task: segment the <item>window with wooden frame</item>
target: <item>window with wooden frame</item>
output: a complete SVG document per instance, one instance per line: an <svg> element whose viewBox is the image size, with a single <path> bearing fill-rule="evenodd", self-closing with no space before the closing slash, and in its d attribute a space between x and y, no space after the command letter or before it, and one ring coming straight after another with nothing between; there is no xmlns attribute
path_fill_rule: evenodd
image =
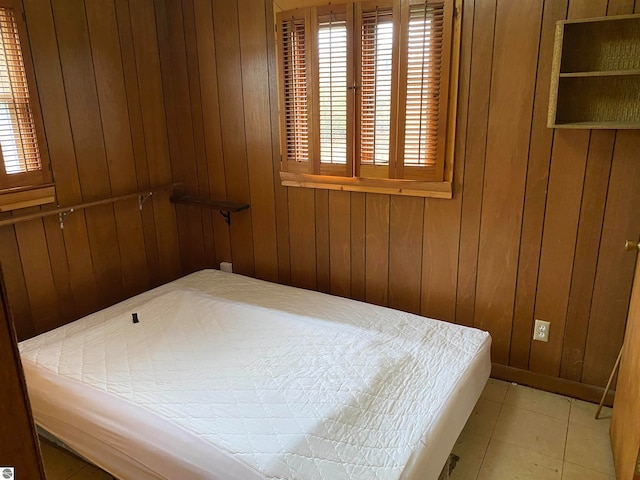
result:
<svg viewBox="0 0 640 480"><path fill-rule="evenodd" d="M25 25L20 1L0 0L0 189L0 211L4 211L56 201L45 147L39 140L38 130L41 131L41 121L35 108L38 104L35 89L30 87L35 85L30 59Z"/></svg>
<svg viewBox="0 0 640 480"><path fill-rule="evenodd" d="M281 178L283 185L292 186L450 198L451 192L460 29L459 7L454 0L370 0L308 7L278 12L276 18L279 76L281 147Z"/></svg>

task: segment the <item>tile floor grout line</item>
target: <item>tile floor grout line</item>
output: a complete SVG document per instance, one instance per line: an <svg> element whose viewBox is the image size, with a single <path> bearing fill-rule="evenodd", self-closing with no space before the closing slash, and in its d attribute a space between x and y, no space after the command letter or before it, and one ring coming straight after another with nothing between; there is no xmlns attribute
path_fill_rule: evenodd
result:
<svg viewBox="0 0 640 480"><path fill-rule="evenodd" d="M539 411L526 408L517 405L509 404L502 404L505 405L505 406L515 408L529 412L534 413L537 415L539 415L554 419L568 422L568 416L566 420L563 418L546 414Z"/></svg>
<svg viewBox="0 0 640 480"><path fill-rule="evenodd" d="M564 475L564 466L566 461L567 449L568 442L569 436L569 431L571 423L571 414L574 406L574 402L571 398L569 410L569 415L567 423L567 429L563 454L562 467L561 480Z"/></svg>
<svg viewBox="0 0 640 480"><path fill-rule="evenodd" d="M504 402L500 402L500 409L496 418L496 421L493 426L491 432L489 436L489 441L485 450L476 475L474 480L477 480L482 470L489 448L491 445L496 426L501 413L504 406ZM510 386L509 385L505 394L505 398L506 400L506 395Z"/></svg>
<svg viewBox="0 0 640 480"><path fill-rule="evenodd" d="M484 462L486 458L488 450L490 446L493 439L490 437L483 455L478 469L476 473L475 478L474 480L477 480L480 475L481 472L484 465Z"/></svg>

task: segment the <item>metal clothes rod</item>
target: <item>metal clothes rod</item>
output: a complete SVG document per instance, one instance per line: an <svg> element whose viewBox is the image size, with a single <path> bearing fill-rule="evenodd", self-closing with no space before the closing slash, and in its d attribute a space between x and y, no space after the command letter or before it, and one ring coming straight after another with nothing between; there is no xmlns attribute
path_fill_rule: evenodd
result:
<svg viewBox="0 0 640 480"><path fill-rule="evenodd" d="M154 188L150 188L127 194L119 195L82 203L26 214L21 214L1 220L0 221L0 227L19 223L54 215L58 215L61 228L64 228L64 221L69 214L75 211L84 209L99 205L112 203L137 197L140 209L141 211L146 200L156 193L173 190L181 186L178 182Z"/></svg>

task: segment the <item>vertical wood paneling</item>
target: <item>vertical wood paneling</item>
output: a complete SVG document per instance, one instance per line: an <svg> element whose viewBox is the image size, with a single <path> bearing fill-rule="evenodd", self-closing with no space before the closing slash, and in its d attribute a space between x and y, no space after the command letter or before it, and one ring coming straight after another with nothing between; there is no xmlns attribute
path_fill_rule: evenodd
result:
<svg viewBox="0 0 640 480"><path fill-rule="evenodd" d="M27 23L29 27L29 38L37 83L49 154L55 181L58 202L63 205L68 205L81 200L80 182L64 89L62 73L51 6L49 2L26 0L24 4ZM67 218L64 241L67 252L70 281L78 314L90 311L97 302L97 293L85 217L80 214ZM6 278L8 285L13 281L10 274ZM13 302L13 295L9 291L9 302Z"/></svg>
<svg viewBox="0 0 640 480"><path fill-rule="evenodd" d="M608 2L607 0L570 0L568 12L567 18L584 18L605 16Z"/></svg>
<svg viewBox="0 0 640 480"><path fill-rule="evenodd" d="M421 301L420 314L452 322L456 322L458 278L458 259L460 255L461 218L463 198L462 187L465 169L466 141L467 141L472 47L475 6L475 1L466 1L462 23L461 46L456 126L453 192L453 199L449 201L425 199L423 227L421 286ZM430 232L440 232L436 236ZM457 295L450 295L453 290Z"/></svg>
<svg viewBox="0 0 640 480"><path fill-rule="evenodd" d="M315 246L317 271L316 275L317 279L317 290L327 293L331 291L330 260L330 245L329 222L329 204L328 191L319 190L315 192L315 217L316 242Z"/></svg>
<svg viewBox="0 0 640 480"><path fill-rule="evenodd" d="M42 111L48 148L52 161L52 168L57 185L56 190L58 201L63 204L69 204L81 200L81 193L77 162L62 159L64 155L74 155L73 142L70 129L69 116L66 104L61 68L51 5L49 1L33 0L24 0L26 21L29 28L29 38L40 101L40 107Z"/></svg>
<svg viewBox="0 0 640 480"><path fill-rule="evenodd" d="M181 2L156 0L158 40L161 62L165 107L167 114L167 125L173 178L183 184L184 191L190 195L200 195L201 191L198 174L194 136L194 125L198 123L192 113L188 71L184 21ZM176 209L180 242L180 250L183 268L188 272L196 271L199 265L205 265L205 255L203 218L201 209L188 206L180 206Z"/></svg>
<svg viewBox="0 0 640 480"><path fill-rule="evenodd" d="M76 301L74 301L73 294L71 287L71 277L69 267L69 261L65 245L63 233L60 229L58 219L54 217L45 217L43 221L48 248L48 252L50 264L57 296L58 310L60 314L61 320L76 318L81 314Z"/></svg>
<svg viewBox="0 0 640 480"><path fill-rule="evenodd" d="M121 194L137 190L136 174L124 78L114 3L104 0L86 3L86 9L100 111L112 194ZM122 263L127 267L122 270L123 285L126 292L138 292L146 290L149 284L142 222L135 201L114 204L118 241Z"/></svg>
<svg viewBox="0 0 640 480"><path fill-rule="evenodd" d="M549 336L549 342L545 344L539 342L532 344L530 366L532 370L545 374L557 376L559 372L574 257L588 146L588 135L579 131L556 132L549 178L548 197L540 263L539 281L536 299L535 317L552 322L553 330Z"/></svg>
<svg viewBox="0 0 640 480"><path fill-rule="evenodd" d="M579 382L581 376L588 323L583 320L589 317L600 242L603 219L616 132L606 132L593 132L590 144L583 190L583 196L570 290L560 375L565 378Z"/></svg>
<svg viewBox="0 0 640 480"><path fill-rule="evenodd" d="M218 100L218 87L216 65L214 61L216 55L211 2L207 0L195 0L194 7L198 59L199 63L200 85L205 142L209 179L210 193L213 198L227 198L224 170L219 105ZM230 232L221 215L216 212L211 213L213 223L216 259L216 263L223 261L231 261Z"/></svg>
<svg viewBox="0 0 640 480"><path fill-rule="evenodd" d="M297 287L316 289L316 258L314 250L316 242L315 207L315 198L313 190L297 189L289 192L289 230L291 234L291 284Z"/></svg>
<svg viewBox="0 0 640 480"><path fill-rule="evenodd" d="M172 177L166 145L167 126L165 122L157 46L154 4L145 1L135 2L131 9L128 0L84 2L26 0L24 4L31 52L47 144L59 203L69 205L85 200L134 191L140 187L169 183ZM135 200L93 208L71 214L61 230L56 216L0 229L1 257L18 334L22 338L50 329L177 276L180 270L174 209L165 194L156 199L154 209L148 201L142 218Z"/></svg>
<svg viewBox="0 0 640 480"><path fill-rule="evenodd" d="M243 88L237 0L213 2L213 11L216 52L216 66L218 74L219 101L220 113L223 120L221 124L226 186L228 200L240 203L250 203L246 139L245 114L243 106ZM251 213L246 210L234 215L231 225L232 257L235 271L249 275L254 275L254 261Z"/></svg>
<svg viewBox="0 0 640 480"><path fill-rule="evenodd" d="M421 288L422 260L421 256L423 239L424 199L409 197L392 197L390 201L389 274L389 306L398 309L415 313L420 313L421 301ZM407 251L416 253L416 255L407 255Z"/></svg>
<svg viewBox="0 0 640 480"><path fill-rule="evenodd" d="M588 335L591 339L592 296L610 307L604 292L596 294L599 275L606 278L600 235L611 195L608 180L615 134L610 132L553 132L546 124L555 22L566 17L596 16L629 11L628 0L526 0L519 2L488 0L464 0L453 200L419 200L373 194L313 191L279 186L279 141L272 2L266 1L250 13L245 0L223 6L212 3L215 43L207 32L209 0L196 0L198 49L210 53L199 57L200 80L214 72L218 82L242 81L242 91L212 89L209 96L213 110L218 100L220 126L235 125L236 137L244 137L246 149L225 146L229 139L222 138L225 168L217 168L228 183L248 181L254 239L261 228L275 229L276 255L269 237L270 259L277 264L277 281L335 293L488 329L493 334L494 362L579 379ZM532 343L532 324L535 315L553 317L550 344ZM255 180L254 173L269 163L274 192L259 191L269 183ZM263 145L269 124L272 154L252 157L253 143ZM623 216L630 225L639 223L626 211L614 220L610 213L611 232L620 228ZM611 347L594 346L592 358L616 359ZM267 79L270 113L264 112L262 90ZM256 272L258 268L258 245L254 245ZM232 249L241 248L236 237L231 240ZM235 171L227 172L232 153ZM235 43L236 31L240 32L240 50ZM628 189L631 179L615 188ZM619 285L627 285L628 279L617 277Z"/></svg>
<svg viewBox="0 0 640 480"><path fill-rule="evenodd" d="M316 275L317 274L315 248L316 241L315 228L315 198L313 190L303 189L294 189L289 192L289 225L291 237L290 249L291 255L291 285L309 289L316 289L317 282Z"/></svg>
<svg viewBox="0 0 640 480"><path fill-rule="evenodd" d="M521 237L520 245L510 360L510 364L516 368L527 369L529 364L530 345L532 336L533 322L544 218L553 135L553 130L546 127L552 58L556 22L566 16L567 0L545 0L540 37L540 47L538 55L538 69L536 77L536 89L532 122Z"/></svg>
<svg viewBox="0 0 640 480"><path fill-rule="evenodd" d="M330 266L330 294L349 297L351 293L351 204L349 192L329 191L329 234L330 254L329 258Z"/></svg>
<svg viewBox="0 0 640 480"><path fill-rule="evenodd" d="M436 318L456 323L456 296L450 293L456 291L457 285L457 273L459 250L460 225L459 220L461 203L454 200L443 202L437 199L427 199L425 203L423 225L422 272L421 313L428 317Z"/></svg>
<svg viewBox="0 0 640 480"><path fill-rule="evenodd" d="M63 236L67 252L70 279L75 302L78 308L77 315L81 315L89 313L97 308L99 303L98 289L93 267L92 253L87 231L87 224L84 215L71 215L65 220Z"/></svg>
<svg viewBox="0 0 640 480"><path fill-rule="evenodd" d="M137 187L141 188L150 187L148 162L144 140L143 122L140 102L138 78L136 72L135 53L133 49L133 41L128 0L116 0L116 9L126 93L128 106L129 122L131 130L132 146L135 164ZM159 275L159 262L153 201L147 203L141 213L145 246L145 253L149 275L154 284Z"/></svg>
<svg viewBox="0 0 640 480"><path fill-rule="evenodd" d="M192 1L188 0L182 2L185 43L187 54L187 61L189 88L193 126L193 138L198 190L200 196L209 197L210 191L208 165L205 148L203 111L200 87L199 60L198 56L194 6ZM203 244L202 261L195 267L199 268L201 264L210 267L215 266L216 258L213 225L211 212L205 210L199 212L202 229Z"/></svg>
<svg viewBox="0 0 640 480"><path fill-rule="evenodd" d="M74 0L67 2L54 2L54 18L60 51L60 57L73 139L84 201L111 195L111 189L93 63L84 3L80 0ZM113 206L107 205L84 211L86 219L94 271L102 306L107 305L122 297L122 268L116 233L115 216Z"/></svg>
<svg viewBox="0 0 640 480"><path fill-rule="evenodd" d="M269 122L265 121L270 115L269 93L268 76L268 59L265 54L267 41L264 2L256 2L252 0L239 0L238 9L240 32L240 53L242 61L243 100L244 104L248 171L251 196L251 211L253 238L260 240L254 242L255 271L256 277L276 282L278 275L278 257L275 218L275 203L273 185L273 170L271 162L265 161L265 152L271 152L271 128ZM328 289L328 281L321 283L323 289Z"/></svg>
<svg viewBox="0 0 640 480"><path fill-rule="evenodd" d="M365 300L366 284L366 212L367 208L366 199L366 194L362 193L351 193L351 212L351 294L352 298L363 301Z"/></svg>
<svg viewBox="0 0 640 480"><path fill-rule="evenodd" d="M183 208L179 224L167 194L155 196L140 214L134 201L71 215L61 232L56 218L0 229L1 256L19 332L22 338L189 271L231 259L237 272L399 308L491 330L496 362L594 384L604 383L621 342L633 268L620 249L622 240L640 236L640 195L637 132L555 132L545 127L554 26L557 19L629 12L634 3L627 0L464 0L453 201L282 187L279 180L279 138L272 2L191 0L40 1L24 0L45 131L60 204L181 180L195 194L251 204L251 210L233 214L230 229L216 212ZM550 344L531 343L533 314L552 320Z"/></svg>
<svg viewBox="0 0 640 480"><path fill-rule="evenodd" d="M273 2L266 2L265 15L267 43L267 50L269 77L270 118L271 138L271 151L272 157L271 162L273 170L275 206L275 217L278 254L278 272L279 282L286 284L290 283L289 227L288 222L288 202L287 195L288 189L282 186L279 179L280 165L280 138L279 129L277 76L276 65L275 40L274 30L271 26L274 17Z"/></svg>
<svg viewBox="0 0 640 480"><path fill-rule="evenodd" d="M366 194L366 212L365 216L366 230L365 252L366 257L365 280L365 298L367 302L388 306L389 274L389 248L390 208L390 196L377 194Z"/></svg>
<svg viewBox="0 0 640 480"><path fill-rule="evenodd" d="M19 247L24 277L32 313L38 322L37 330L43 331L55 328L59 323L59 313L57 307L57 297L50 265L42 220L15 225L16 236Z"/></svg>
<svg viewBox="0 0 640 480"><path fill-rule="evenodd" d="M561 360L565 337L567 314L576 247L580 209L584 187L585 173L591 135L589 131L555 131L548 184L548 188L542 244L539 263L538 286L536 294L535 317L552 322L553 328L549 343L544 345L537 342L531 342L529 368L548 375L559 375L561 367ZM568 7L568 18L577 18L587 15L589 11L605 14L603 1L584 4L571 0Z"/></svg>
<svg viewBox="0 0 640 480"><path fill-rule="evenodd" d="M478 251L484 177L486 142L491 84L491 71L493 52L496 5L496 0L483 0L477 2L474 9L474 26L472 36L469 104L467 121L470 127L467 135L461 220L460 244L458 266L456 305L456 323L472 326L474 322L475 298L476 294Z"/></svg>
<svg viewBox="0 0 640 480"><path fill-rule="evenodd" d="M607 16L615 15L619 15L630 14L634 12L634 0L609 0L607 7Z"/></svg>
<svg viewBox="0 0 640 480"><path fill-rule="evenodd" d="M168 145L166 115L164 108L164 94L162 87L154 5L152 0L138 0L129 3L134 48L139 86L139 92L145 144L148 161L150 183L155 186L172 182L172 173ZM152 199L156 224L156 233L160 270L156 283L169 281L178 275L181 269L175 210L167 201L167 194L156 196Z"/></svg>
<svg viewBox="0 0 640 480"><path fill-rule="evenodd" d="M489 331L493 336L492 351L493 362L508 363L513 313L526 172L540 27L542 14L542 1L531 0L526 2L499 2L496 13L495 40L492 78L480 232L474 325Z"/></svg>

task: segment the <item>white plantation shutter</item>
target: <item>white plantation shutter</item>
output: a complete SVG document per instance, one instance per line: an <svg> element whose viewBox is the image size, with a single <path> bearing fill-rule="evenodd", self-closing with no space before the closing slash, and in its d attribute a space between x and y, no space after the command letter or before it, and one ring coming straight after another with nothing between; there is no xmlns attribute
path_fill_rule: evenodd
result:
<svg viewBox="0 0 640 480"><path fill-rule="evenodd" d="M347 26L345 17L331 14L319 18L318 35L318 79L319 113L320 157L321 164L347 164L347 155L352 153L347 151L347 125L348 121L347 100Z"/></svg>
<svg viewBox="0 0 640 480"><path fill-rule="evenodd" d="M292 162L309 162L308 88L307 57L305 18L290 18L281 20L281 43L282 67L281 78L284 90L283 132L283 139L285 160Z"/></svg>
<svg viewBox="0 0 640 480"><path fill-rule="evenodd" d="M42 170L42 166L35 129L33 114L30 105L30 100L24 64L21 51L16 22L13 11L6 8L0 8L0 145L5 173L9 175L38 171Z"/></svg>
<svg viewBox="0 0 640 480"><path fill-rule="evenodd" d="M439 99L442 48L443 4L431 6L431 2L421 2L410 6L408 42L408 61L406 107L404 165L435 165L437 161L436 153L438 116L438 97Z"/></svg>
<svg viewBox="0 0 640 480"><path fill-rule="evenodd" d="M388 165L390 160L390 149L392 132L391 117L392 106L393 48L393 12L391 8L362 12L361 38L360 119L360 161L362 165Z"/></svg>

